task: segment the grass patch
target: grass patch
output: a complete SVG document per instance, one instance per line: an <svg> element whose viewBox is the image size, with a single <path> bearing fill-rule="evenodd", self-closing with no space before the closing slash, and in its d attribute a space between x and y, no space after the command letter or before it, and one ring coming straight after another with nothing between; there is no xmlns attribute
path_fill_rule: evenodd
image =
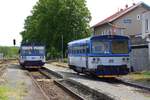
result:
<svg viewBox="0 0 150 100"><path fill-rule="evenodd" d="M150 71L143 71L142 73L143 75L147 75L150 76Z"/></svg>
<svg viewBox="0 0 150 100"><path fill-rule="evenodd" d="M136 81L146 81L150 82L150 71L144 71L142 72L135 72L128 75L127 76L128 78Z"/></svg>
<svg viewBox="0 0 150 100"><path fill-rule="evenodd" d="M0 86L0 100L8 100L7 92L8 93L9 92L9 88L5 86Z"/></svg>
<svg viewBox="0 0 150 100"><path fill-rule="evenodd" d="M69 62L68 61L68 58L64 58L63 61L65 63Z"/></svg>
<svg viewBox="0 0 150 100"><path fill-rule="evenodd" d="M0 100L10 100L10 98L13 98L13 100L23 100L23 97L27 95L28 91L26 87L25 88L25 83L24 82L20 82L16 84L16 87L11 87L8 85L1 85L0 88Z"/></svg>

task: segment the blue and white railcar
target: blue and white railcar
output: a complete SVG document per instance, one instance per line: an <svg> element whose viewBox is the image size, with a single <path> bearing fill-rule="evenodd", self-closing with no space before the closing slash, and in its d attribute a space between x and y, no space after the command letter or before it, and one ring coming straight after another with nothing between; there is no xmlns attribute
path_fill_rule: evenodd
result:
<svg viewBox="0 0 150 100"><path fill-rule="evenodd" d="M39 68L45 64L45 46L41 45L29 44L25 44L21 45L20 49L20 53L19 62L21 66L28 68Z"/></svg>
<svg viewBox="0 0 150 100"><path fill-rule="evenodd" d="M130 50L130 42L129 37L125 36L117 35L102 35L98 36L94 36L87 38L70 42L68 44L68 63L71 69L72 69L79 73L88 73L93 74L99 77L114 77L120 75L124 75L129 73L130 65L130 56L129 58Z"/></svg>

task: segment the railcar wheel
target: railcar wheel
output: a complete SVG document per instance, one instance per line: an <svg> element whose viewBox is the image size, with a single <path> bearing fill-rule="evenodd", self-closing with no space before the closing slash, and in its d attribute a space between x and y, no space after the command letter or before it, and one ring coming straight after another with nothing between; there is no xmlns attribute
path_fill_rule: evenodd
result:
<svg viewBox="0 0 150 100"><path fill-rule="evenodd" d="M80 75L79 71L78 73L77 71L77 75Z"/></svg>

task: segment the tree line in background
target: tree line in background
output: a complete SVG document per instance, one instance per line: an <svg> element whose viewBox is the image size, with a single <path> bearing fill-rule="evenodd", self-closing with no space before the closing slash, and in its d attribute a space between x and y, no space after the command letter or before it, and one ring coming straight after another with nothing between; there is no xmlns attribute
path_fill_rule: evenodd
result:
<svg viewBox="0 0 150 100"><path fill-rule="evenodd" d="M91 16L89 11L87 7L86 6L86 1L84 0L39 0L33 8L31 12L32 14L26 18L24 26L24 30L19 34L21 34L23 39L22 42L30 42L28 43L36 42L45 44L47 52L47 56L50 58L51 56L56 57L60 56L62 51L62 35L63 37L63 47L64 55L67 49L67 43L73 40L74 40L86 37L90 35L90 28L89 23L91 19Z"/></svg>
<svg viewBox="0 0 150 100"><path fill-rule="evenodd" d="M5 59L6 58L18 58L18 55L19 47L12 47L0 46L0 53L2 53Z"/></svg>

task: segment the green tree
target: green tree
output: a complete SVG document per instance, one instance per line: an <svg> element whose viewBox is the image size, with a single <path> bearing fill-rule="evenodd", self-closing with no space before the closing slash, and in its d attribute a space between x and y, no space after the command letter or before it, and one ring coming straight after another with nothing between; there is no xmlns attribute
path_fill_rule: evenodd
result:
<svg viewBox="0 0 150 100"><path fill-rule="evenodd" d="M66 51L68 42L73 40L82 38L87 36L90 34L90 30L89 23L91 19L90 13L87 7L86 8L86 4L85 0L39 0L33 8L32 11L32 15L27 17L25 21L24 29L21 33L23 40L22 42L27 42L25 41L32 42L37 42L44 43L46 46L48 53L49 51L51 55L60 54L61 50L61 38L63 34L64 40L64 52ZM58 53L54 53L54 51L56 52Z"/></svg>

